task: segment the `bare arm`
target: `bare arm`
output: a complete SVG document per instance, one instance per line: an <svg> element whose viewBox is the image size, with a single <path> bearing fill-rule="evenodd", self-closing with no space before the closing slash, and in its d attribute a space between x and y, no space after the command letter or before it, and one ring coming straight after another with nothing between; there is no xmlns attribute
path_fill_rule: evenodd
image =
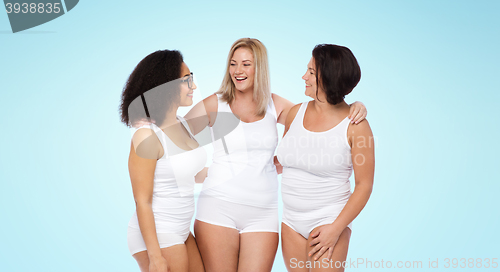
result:
<svg viewBox="0 0 500 272"><path fill-rule="evenodd" d="M370 127L367 121L355 126L350 126L350 129L348 130L351 147L351 153L355 178L355 188L347 203L333 224L338 229L343 229L358 216L361 211L365 206L371 194L373 186L375 161L374 152L374 138Z"/></svg>
<svg viewBox="0 0 500 272"><path fill-rule="evenodd" d="M131 147L128 163L134 198L136 205L136 210L140 228L147 250L150 262L150 267L161 269L156 271L166 271L167 266L166 261L162 256L156 233L156 229L152 207L152 200L154 181L154 174L158 155L164 153L161 144L156 137L156 144L153 140L151 130L143 129L139 129L134 135Z"/></svg>
<svg viewBox="0 0 500 272"><path fill-rule="evenodd" d="M278 123L285 125L289 111L294 105L293 103L286 99L278 95L273 93L272 96L275 106L278 118ZM367 114L367 107L361 102L357 101L349 105L350 107L349 119L352 120L351 123L358 124L366 118Z"/></svg>
<svg viewBox="0 0 500 272"><path fill-rule="evenodd" d="M286 120L284 124L285 126L283 137L285 136L289 129L291 124L293 121L299 109L301 104L297 104L299 105L292 106L288 111ZM276 168L278 174L281 174L283 169L282 165L280 163L277 158L277 156L274 156L274 164Z"/></svg>
<svg viewBox="0 0 500 272"><path fill-rule="evenodd" d="M195 105L184 117L192 130L194 135L198 134L201 131L207 127L205 126L212 126L215 121L217 110L218 101L217 100L217 96L214 94L206 98L202 101Z"/></svg>
<svg viewBox="0 0 500 272"><path fill-rule="evenodd" d="M320 227L312 232L310 236L314 238L309 245L312 246L317 245L309 252L310 256L318 252L315 257L316 260L324 254L328 249L328 259L332 257L333 249L339 237L348 224L354 220L365 206L371 194L373 185L375 160L374 155L374 141L371 129L367 121L355 126L350 126L348 130L348 136L351 147L351 153L355 178L355 187L354 191L339 215L332 224Z"/></svg>
<svg viewBox="0 0 500 272"><path fill-rule="evenodd" d="M283 125L285 125L285 123L287 119L288 113L290 110L294 105L293 103L286 99L280 96L273 93L272 98L274 102L278 118L277 122Z"/></svg>

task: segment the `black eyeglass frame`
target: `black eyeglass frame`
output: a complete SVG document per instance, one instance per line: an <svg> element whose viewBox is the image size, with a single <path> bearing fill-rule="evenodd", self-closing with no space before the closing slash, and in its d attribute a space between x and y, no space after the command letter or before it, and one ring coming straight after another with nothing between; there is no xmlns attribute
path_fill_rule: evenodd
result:
<svg viewBox="0 0 500 272"><path fill-rule="evenodd" d="M192 89L194 80L193 77L193 72L191 72L189 76L186 77L188 78L182 79L181 78L181 82L187 82L189 90L190 89Z"/></svg>

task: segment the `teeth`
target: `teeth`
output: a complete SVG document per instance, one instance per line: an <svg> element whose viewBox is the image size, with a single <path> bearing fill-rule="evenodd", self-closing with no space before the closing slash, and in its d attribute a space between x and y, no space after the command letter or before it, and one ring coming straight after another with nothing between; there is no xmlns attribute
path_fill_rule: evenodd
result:
<svg viewBox="0 0 500 272"><path fill-rule="evenodd" d="M242 80L246 79L246 77L236 77L237 80Z"/></svg>

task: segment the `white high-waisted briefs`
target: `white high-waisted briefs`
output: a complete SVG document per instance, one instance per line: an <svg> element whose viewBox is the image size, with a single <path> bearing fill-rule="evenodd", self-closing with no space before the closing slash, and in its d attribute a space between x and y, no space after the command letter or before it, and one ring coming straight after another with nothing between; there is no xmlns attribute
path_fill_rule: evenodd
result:
<svg viewBox="0 0 500 272"><path fill-rule="evenodd" d="M296 232L300 234L306 239L308 239L310 232L314 229L319 226L333 223L338 216L342 209L344 204L337 205L333 205L327 206L317 210L305 212L300 211L294 211L286 208L286 204L283 208L282 222L291 228ZM352 230L352 222L347 226Z"/></svg>
<svg viewBox="0 0 500 272"><path fill-rule="evenodd" d="M256 207L248 205L229 202L212 196L202 195L198 200L196 219L200 221L215 225L231 228L238 230L240 234L247 232L279 232L279 228L278 207L270 208Z"/></svg>

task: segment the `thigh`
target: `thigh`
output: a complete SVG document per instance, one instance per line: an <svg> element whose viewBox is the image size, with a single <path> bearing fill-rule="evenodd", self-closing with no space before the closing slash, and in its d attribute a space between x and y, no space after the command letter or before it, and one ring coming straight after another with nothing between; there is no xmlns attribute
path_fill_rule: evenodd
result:
<svg viewBox="0 0 500 272"><path fill-rule="evenodd" d="M341 272L345 269L341 266L346 260L348 252L348 248L350 239L351 231L349 227L346 227L341 234L334 248L333 253L331 260L326 259L328 251L327 253L326 251L322 258L319 259L321 266L316 267L309 270L312 272L325 272L330 271ZM312 249L307 243L307 253ZM308 241L309 243L312 239L310 236ZM310 257L311 261L315 255L314 255Z"/></svg>
<svg viewBox="0 0 500 272"><path fill-rule="evenodd" d="M148 256L147 251L142 251L132 255L133 257L137 262L139 266L141 272L148 272L149 270L149 260Z"/></svg>
<svg viewBox="0 0 500 272"><path fill-rule="evenodd" d="M238 262L239 240L239 231L235 229L219 226L196 220L195 221L194 228L197 244L202 257L203 263L207 272L233 272L237 271Z"/></svg>
<svg viewBox="0 0 500 272"><path fill-rule="evenodd" d="M188 238L185 243L187 249L189 264L189 272L203 272L205 271L200 253L194 236L190 233Z"/></svg>
<svg viewBox="0 0 500 272"><path fill-rule="evenodd" d="M162 257L166 259L171 272L188 272L188 257L186 245L176 245L169 247L165 248L161 248ZM137 262L140 268L141 272L149 272L149 259L147 251L142 251L132 255Z"/></svg>
<svg viewBox="0 0 500 272"><path fill-rule="evenodd" d="M307 240L300 234L296 232L286 224L282 223L281 233L282 247L282 253L286 267L288 272L307 272L306 264L308 260L306 248L307 248Z"/></svg>
<svg viewBox="0 0 500 272"><path fill-rule="evenodd" d="M188 256L187 248L185 244L176 245L169 247L161 249L162 255L167 261L170 271L168 272L188 272L189 263Z"/></svg>
<svg viewBox="0 0 500 272"><path fill-rule="evenodd" d="M274 232L248 232L240 234L240 249L238 267L238 272L243 272L250 271L248 272L258 271L260 272L271 271L275 257L279 241L279 234Z"/></svg>

